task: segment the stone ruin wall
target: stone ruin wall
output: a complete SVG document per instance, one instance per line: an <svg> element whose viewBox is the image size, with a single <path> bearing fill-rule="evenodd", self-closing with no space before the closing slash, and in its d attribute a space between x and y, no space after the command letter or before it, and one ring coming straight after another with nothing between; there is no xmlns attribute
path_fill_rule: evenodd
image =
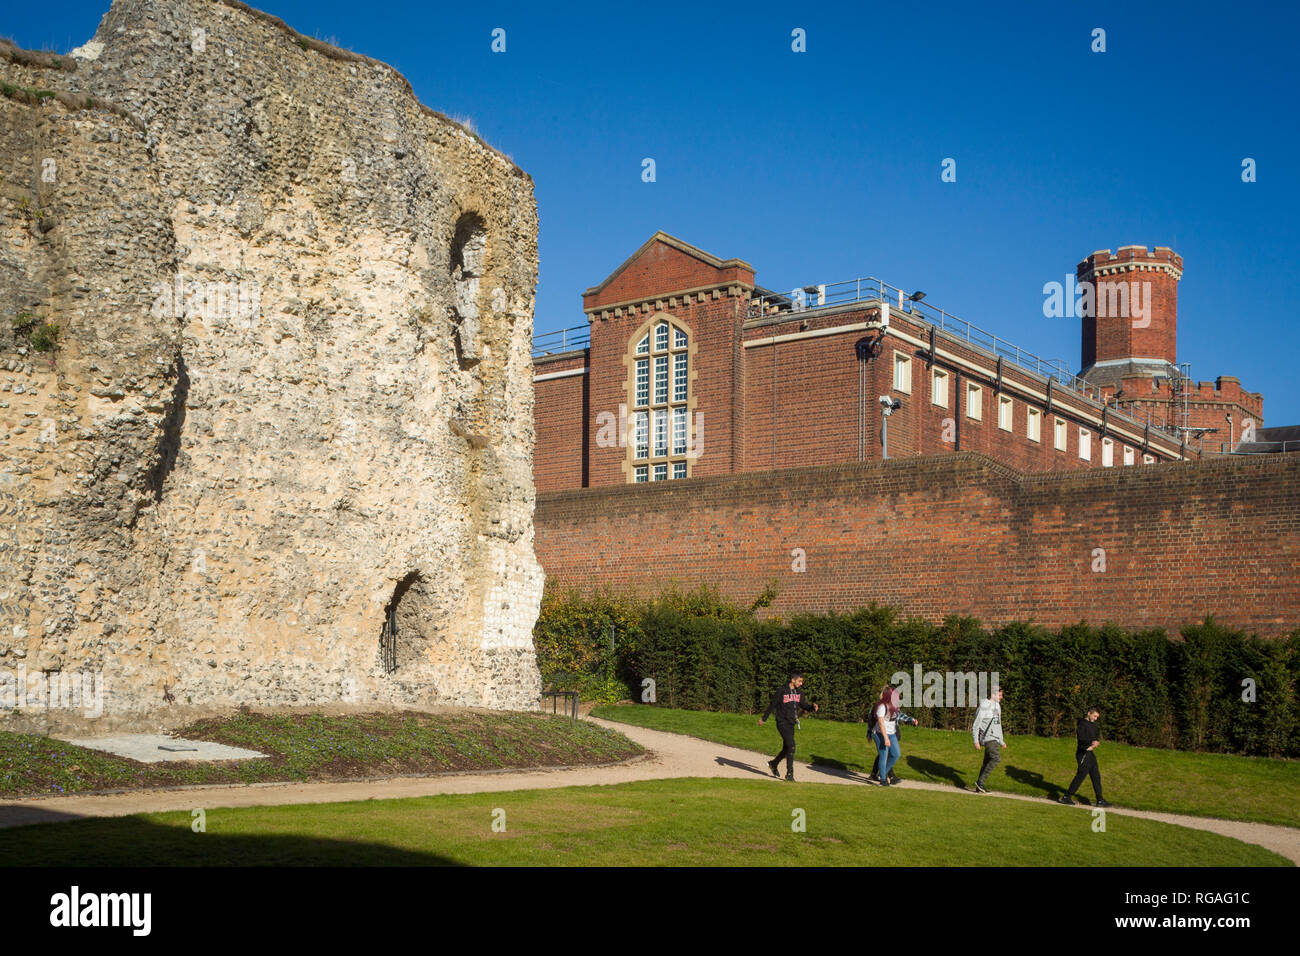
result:
<svg viewBox="0 0 1300 956"><path fill-rule="evenodd" d="M531 638L543 581L533 550L531 337L537 225L531 178L467 130L418 104L405 79L385 65L300 37L279 21L229 0L116 0L90 42L66 59L3 48L0 56L0 549L0 709L0 729L141 729L240 706L433 705L535 708L541 688ZM46 321L60 327L57 351L37 352L30 338ZM92 673L102 682L102 715L91 710ZM51 711L36 699L51 692L67 706ZM391 619L397 638L385 647L380 634Z"/></svg>

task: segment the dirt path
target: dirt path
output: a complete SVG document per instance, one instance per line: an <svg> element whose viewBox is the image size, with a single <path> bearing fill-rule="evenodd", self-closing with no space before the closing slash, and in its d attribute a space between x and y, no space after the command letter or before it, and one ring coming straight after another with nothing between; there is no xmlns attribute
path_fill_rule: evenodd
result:
<svg viewBox="0 0 1300 956"><path fill-rule="evenodd" d="M620 731L648 750L644 757L609 766L454 774L338 783L272 783L237 786L217 785L99 795L10 799L0 802L0 828L77 818L122 816L147 812L388 799L445 794L484 793L517 790L617 784L647 780L686 777L772 779L765 766L767 756L694 738L590 718L594 723ZM1286 827L1117 808L1110 808L1107 813L1138 817L1212 832L1264 847L1300 865L1300 830ZM795 774L801 781L864 786L861 774L799 763ZM902 788L955 792L952 786L916 781L902 781ZM1007 794L969 795L970 799L1002 798L1045 803L1046 799ZM1078 812L1062 807L1061 813Z"/></svg>

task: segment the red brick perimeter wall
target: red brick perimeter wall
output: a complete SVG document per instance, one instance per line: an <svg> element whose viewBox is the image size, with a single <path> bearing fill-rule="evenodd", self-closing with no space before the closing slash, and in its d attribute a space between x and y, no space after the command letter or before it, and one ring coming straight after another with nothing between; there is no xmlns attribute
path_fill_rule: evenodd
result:
<svg viewBox="0 0 1300 956"><path fill-rule="evenodd" d="M1032 620L1051 627L1085 620L1176 631L1210 614L1223 623L1265 635L1281 635L1300 625L1300 455L1229 458L1151 466L1025 475L977 453L958 454L539 494L535 518L536 550L550 586L588 588L608 584L652 595L671 582L689 588L706 582L734 600L749 603L773 580L779 592L768 614L849 610L874 601L935 622L952 613L975 616L987 624ZM806 572L793 571L793 549L804 549Z"/></svg>

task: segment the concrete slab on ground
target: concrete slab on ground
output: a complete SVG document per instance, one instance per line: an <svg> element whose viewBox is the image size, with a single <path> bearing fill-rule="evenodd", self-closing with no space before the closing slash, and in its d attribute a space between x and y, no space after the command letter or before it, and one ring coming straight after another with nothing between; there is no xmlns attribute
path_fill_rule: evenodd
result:
<svg viewBox="0 0 1300 956"><path fill-rule="evenodd" d="M264 753L205 741L184 739L160 734L123 734L112 736L89 738L57 738L78 746L103 751L144 763L177 762L204 762L266 758Z"/></svg>

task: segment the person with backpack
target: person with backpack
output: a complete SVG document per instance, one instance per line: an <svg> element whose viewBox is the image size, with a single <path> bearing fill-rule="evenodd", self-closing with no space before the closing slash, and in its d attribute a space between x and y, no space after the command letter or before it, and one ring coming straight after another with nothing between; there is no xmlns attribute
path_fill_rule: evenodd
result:
<svg viewBox="0 0 1300 956"><path fill-rule="evenodd" d="M893 767L900 755L899 739L897 726L901 717L899 689L887 684L883 689L872 711L872 740L877 745L878 754L874 769L867 779L883 786L893 785ZM914 724L915 719L907 718Z"/></svg>
<svg viewBox="0 0 1300 956"><path fill-rule="evenodd" d="M1097 724L1100 714L1099 708L1090 707L1085 716L1078 721L1076 732L1076 759L1078 770L1066 793L1059 798L1059 802L1069 805L1074 805L1074 795L1086 776L1090 777L1096 799L1094 807L1110 807L1109 803L1103 799L1100 770L1094 751L1099 745L1099 731Z"/></svg>
<svg viewBox="0 0 1300 956"><path fill-rule="evenodd" d="M778 766L782 758L786 760L786 781L794 781L793 770L795 747L794 734L800 711L818 711L818 705L808 703L802 690L804 675L797 671L791 673L787 684L776 690L763 716L759 718L759 726L763 725L768 717L775 712L777 727L783 742L783 750L767 764L773 775L779 778Z"/></svg>
<svg viewBox="0 0 1300 956"><path fill-rule="evenodd" d="M900 710L896 722L897 726L896 735L901 755L901 729L903 725L918 725L919 721L913 717L905 713ZM887 779L892 786L897 783L898 779L895 771L891 768Z"/></svg>
<svg viewBox="0 0 1300 956"><path fill-rule="evenodd" d="M1002 731L1000 702L1003 697L1003 690L999 687L993 690L990 697L981 701L972 726L972 737L976 751L983 751L984 757L979 775L974 788L977 793L989 793L985 786L991 772L1001 760L1001 751L1007 747Z"/></svg>

